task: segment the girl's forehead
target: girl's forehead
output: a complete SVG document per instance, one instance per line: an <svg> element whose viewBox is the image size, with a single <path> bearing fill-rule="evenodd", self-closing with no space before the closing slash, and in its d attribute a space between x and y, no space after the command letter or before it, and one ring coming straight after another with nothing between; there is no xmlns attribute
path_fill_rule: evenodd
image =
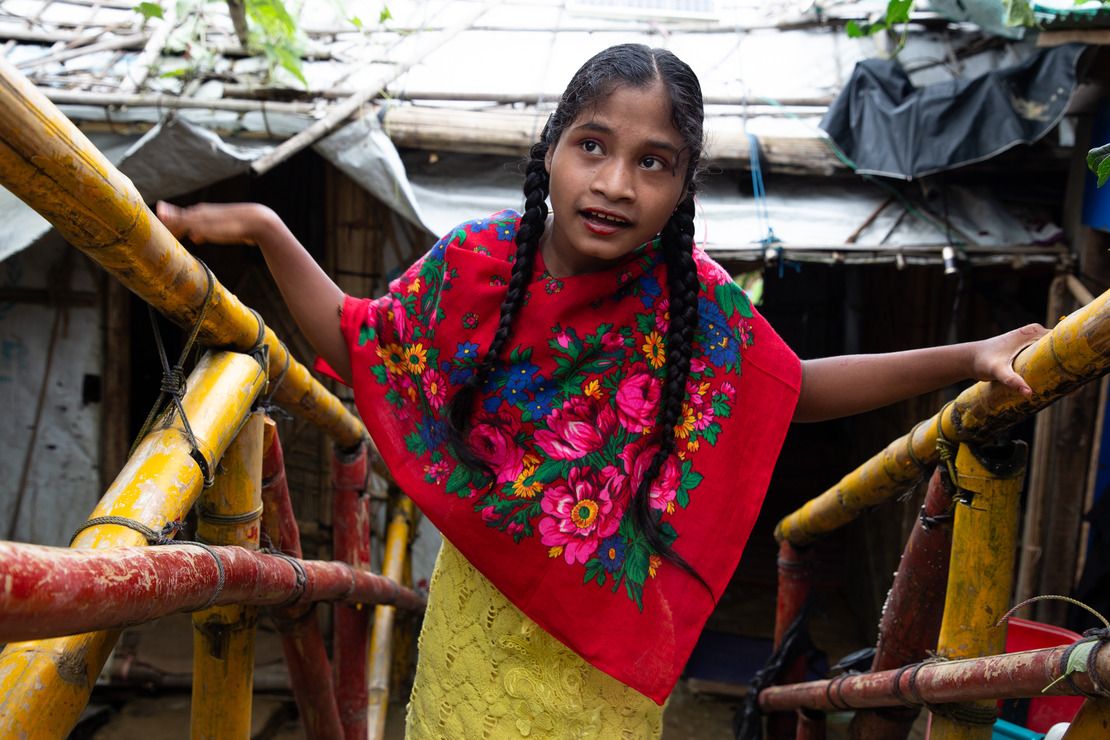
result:
<svg viewBox="0 0 1110 740"><path fill-rule="evenodd" d="M658 80L647 86L637 86L616 84L582 109L570 125L568 129L608 129L615 135L642 136L664 140L677 147L683 145L684 139L674 122L671 99L664 85Z"/></svg>

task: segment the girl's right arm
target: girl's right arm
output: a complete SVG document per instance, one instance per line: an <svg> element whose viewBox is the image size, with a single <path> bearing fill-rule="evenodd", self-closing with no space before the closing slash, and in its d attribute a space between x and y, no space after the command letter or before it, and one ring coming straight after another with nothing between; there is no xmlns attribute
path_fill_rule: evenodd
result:
<svg viewBox="0 0 1110 740"><path fill-rule="evenodd" d="M184 209L160 201L156 207L157 216L178 239L187 238L195 243L233 244L238 243L253 244L259 247L287 306L300 329L316 351L342 379L349 381L351 374L348 348L340 330L340 313L345 295L321 268L280 219L270 208L254 203L226 204L199 204Z"/></svg>

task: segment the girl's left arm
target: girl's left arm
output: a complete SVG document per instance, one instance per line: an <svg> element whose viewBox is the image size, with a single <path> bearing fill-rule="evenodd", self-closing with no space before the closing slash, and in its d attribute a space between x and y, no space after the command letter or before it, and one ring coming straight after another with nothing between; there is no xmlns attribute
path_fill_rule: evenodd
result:
<svg viewBox="0 0 1110 740"><path fill-rule="evenodd" d="M842 356L803 361L802 386L793 422L814 422L856 414L929 392L968 379L999 382L1027 396L1033 391L1011 365L1018 353L1046 333L1046 329L1036 323L991 338L974 342L884 354Z"/></svg>

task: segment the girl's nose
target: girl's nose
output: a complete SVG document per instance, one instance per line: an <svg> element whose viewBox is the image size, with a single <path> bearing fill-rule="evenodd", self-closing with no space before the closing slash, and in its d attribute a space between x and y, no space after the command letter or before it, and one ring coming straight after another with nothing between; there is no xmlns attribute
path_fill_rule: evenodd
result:
<svg viewBox="0 0 1110 740"><path fill-rule="evenodd" d="M626 165L615 158L611 158L599 167L595 174L591 187L593 191L612 201L629 201L635 199L634 174Z"/></svg>

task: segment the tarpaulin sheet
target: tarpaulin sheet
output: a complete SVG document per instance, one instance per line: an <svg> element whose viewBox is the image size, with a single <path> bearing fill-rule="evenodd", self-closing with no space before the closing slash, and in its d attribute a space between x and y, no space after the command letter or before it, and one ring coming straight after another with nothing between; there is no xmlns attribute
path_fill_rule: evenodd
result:
<svg viewBox="0 0 1110 740"><path fill-rule="evenodd" d="M1020 143L1033 143L1050 131L1063 116L1076 85L1078 63L1085 46L1072 44L1039 51L1019 64L974 77L915 88L901 65L895 60L868 59L858 63L848 84L829 108L820 125L855 164L858 173L912 179L988 159Z"/></svg>

